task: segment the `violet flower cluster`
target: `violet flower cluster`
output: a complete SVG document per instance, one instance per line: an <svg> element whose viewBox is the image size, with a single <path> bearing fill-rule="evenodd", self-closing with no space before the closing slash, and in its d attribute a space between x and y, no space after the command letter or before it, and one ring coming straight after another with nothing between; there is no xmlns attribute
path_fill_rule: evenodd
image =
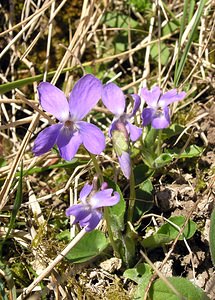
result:
<svg viewBox="0 0 215 300"><path fill-rule="evenodd" d="M175 89L169 91L163 94L158 86L153 87L151 91L144 87L141 91L141 97L135 94L130 95L134 103L133 110L130 114L126 112L126 105L125 96L120 88L115 83L108 83L103 86L99 79L88 73L80 79L75 85L69 96L69 102L61 90L47 82L41 82L38 88L39 100L41 105L44 110L54 115L60 122L46 128L40 132L35 140L33 149L34 155L40 155L45 153L51 149L55 144L58 146L61 157L67 160L71 160L77 152L81 144L92 154L99 154L105 149L105 136L98 127L83 120L90 111L97 103L100 98L111 113L115 114L109 130L109 135L112 139L113 143L113 147L117 155L121 169L125 177L129 180L131 172L130 143L139 140L143 130L132 123L135 116L140 106L141 99L146 102L147 107L143 109L141 116L143 126L150 125L156 129L162 129L168 127L170 123L169 105L174 102L184 99L186 92L177 93ZM80 193L80 197L81 203L69 207L66 212L67 216L73 215L75 219L73 223L79 223L81 227L85 227L85 231L91 231L97 226L102 217L102 207L115 205L119 202L120 198L119 194L110 189L105 182L98 192L92 185L86 184Z"/></svg>
<svg viewBox="0 0 215 300"><path fill-rule="evenodd" d="M124 137L124 142L128 145L130 141L134 142L139 139L142 133L142 129L132 124L132 120L139 108L141 100L137 94L130 95L134 101L133 111L130 114L125 112L126 105L125 100L125 96L120 88L115 83L109 83L103 86L99 79L88 73L80 79L75 85L69 96L69 102L61 90L47 82L40 83L38 90L40 103L43 109L52 114L59 120L59 123L51 125L40 132L35 140L33 149L34 155L42 155L51 149L55 144L58 146L61 157L67 160L71 160L77 152L82 143L86 149L93 154L99 154L105 149L105 137L101 130L96 126L82 120L98 102L101 97L105 106L115 115L109 130L109 135L112 136L115 131L121 132ZM142 114L143 126L151 124L153 128L160 129L170 126L169 104L184 99L186 92L179 93L174 89L162 94L160 88L156 86L151 91L146 88L141 89L141 98L145 101L148 106L144 108ZM122 148L121 153L117 153L121 167L125 176L129 178L130 174L129 170L130 158L128 146L124 152Z"/></svg>
<svg viewBox="0 0 215 300"><path fill-rule="evenodd" d="M118 203L120 199L120 196L118 192L113 192L113 189L108 187L105 181L101 187L100 191L93 190L93 185L86 183L81 191L79 196L82 204L76 204L70 207L66 211L66 215L71 217L71 215L75 217L73 224L79 223L81 227L85 227L85 231L92 231L99 223L103 215L102 211L102 207L112 206Z"/></svg>

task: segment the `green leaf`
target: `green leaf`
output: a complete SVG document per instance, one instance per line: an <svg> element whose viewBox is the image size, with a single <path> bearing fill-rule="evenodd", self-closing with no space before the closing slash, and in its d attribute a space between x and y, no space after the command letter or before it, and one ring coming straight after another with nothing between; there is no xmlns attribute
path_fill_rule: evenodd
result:
<svg viewBox="0 0 215 300"><path fill-rule="evenodd" d="M7 162L3 157L0 157L0 167L2 167L6 166Z"/></svg>
<svg viewBox="0 0 215 300"><path fill-rule="evenodd" d="M144 192L146 198L148 198L149 197L151 201L151 198L153 190L153 186L151 180L149 178L143 182L139 185L139 189L143 192Z"/></svg>
<svg viewBox="0 0 215 300"><path fill-rule="evenodd" d="M66 256L66 257L70 262L75 263L79 263L88 261L97 256L109 245L109 243L105 236L105 234L98 230L94 230L85 234L85 235L75 246Z"/></svg>
<svg viewBox="0 0 215 300"><path fill-rule="evenodd" d="M3 94L17 88L20 88L26 85L31 84L35 82L39 82L39 81L43 80L44 74L39 74L32 77L29 77L22 79L17 80L0 85L0 94ZM66 68L61 71L61 74L65 73L74 69L78 68L80 67L68 67L70 68ZM47 78L50 78L54 76L56 72L56 70L48 73L47 74ZM83 65L85 65L84 63Z"/></svg>
<svg viewBox="0 0 215 300"><path fill-rule="evenodd" d="M0 85L0 94L3 94L8 92L14 89L19 88L28 84L42 80L44 75L42 74L40 74L33 77L29 77L22 79L11 82L10 82ZM53 73L52 77L54 75Z"/></svg>
<svg viewBox="0 0 215 300"><path fill-rule="evenodd" d="M156 158L154 162L154 166L155 168L159 168L164 167L164 166L170 164L168 163L172 162L173 158L173 155L168 153L163 153L158 157Z"/></svg>
<svg viewBox="0 0 215 300"><path fill-rule="evenodd" d="M16 219L16 217L20 208L22 201L23 196L22 189L23 171L23 160L21 163L21 167L20 172L19 179L16 196L15 199L12 211L7 233L5 237L5 240L9 237L10 233L14 226Z"/></svg>
<svg viewBox="0 0 215 300"><path fill-rule="evenodd" d="M184 224L186 220L187 219L183 216L172 216L174 217L170 217L168 220L178 226L176 227L170 223L167 223L161 226L161 227L158 231L158 233L168 235L172 240L175 239L178 234L178 230L177 227L179 227L181 228ZM183 233L179 238L179 240L183 240L184 236L187 239L189 239L195 234L197 227L196 223L194 221L190 220L189 220L183 231Z"/></svg>
<svg viewBox="0 0 215 300"><path fill-rule="evenodd" d="M185 128L185 127L178 124L171 124L169 127L162 130L162 140L165 140L175 136L177 136L182 133Z"/></svg>
<svg viewBox="0 0 215 300"><path fill-rule="evenodd" d="M181 228L183 225L186 219L184 216L173 216L175 217L171 217L168 219L171 223L170 223L166 223L160 227L156 233L144 239L141 243L143 247L148 248L155 248L161 246L174 240L177 236L179 231L177 227ZM184 236L187 239L191 238L195 233L197 228L197 226L195 222L191 220L189 220L183 231L182 235L179 238L179 240L183 240ZM174 225L170 224L173 223L177 226L173 226Z"/></svg>
<svg viewBox="0 0 215 300"><path fill-rule="evenodd" d="M75 158L70 161L66 162L62 162L48 166L42 167L36 167L28 169L23 171L23 177L27 175L35 174L36 173L40 173L51 170L57 168L63 168L61 169L69 168L67 169L71 171L75 168L81 164L86 164L87 162L88 161L81 160L81 161L76 158ZM17 172L15 176L20 176L20 172ZM0 182L6 179L2 178L1 177Z"/></svg>
<svg viewBox="0 0 215 300"><path fill-rule="evenodd" d="M148 264L144 263L140 263L134 268L127 269L123 274L124 277L129 279L133 281L138 284L142 281L142 276L146 274L150 274L151 275L153 274L153 270L152 269Z"/></svg>
<svg viewBox="0 0 215 300"><path fill-rule="evenodd" d="M107 26L117 28L126 28L129 26L130 28L134 28L138 26L139 24L137 21L127 15L117 12L107 12L104 16L102 20L102 24L104 22Z"/></svg>
<svg viewBox="0 0 215 300"><path fill-rule="evenodd" d="M108 183L108 187L113 188L113 190L118 192L120 196L120 200L117 204L113 206L108 208L109 213L110 223L113 233L116 238L119 238L119 233L123 231L124 229L124 219L126 208L126 204L121 191L119 187L116 183L109 179L105 178L105 181Z"/></svg>
<svg viewBox="0 0 215 300"><path fill-rule="evenodd" d="M70 161L66 162L62 162L55 164L43 167L34 167L23 171L23 177L27 175L35 174L36 173L40 173L51 170L56 168L58 169L62 168L63 169L67 168L70 170L72 170L81 164L86 164L87 162L88 161L81 160L81 161L76 158L75 158ZM20 172L17 172L15 176L20 176ZM4 178L2 179L1 177L0 181L3 180L4 180Z"/></svg>
<svg viewBox="0 0 215 300"><path fill-rule="evenodd" d="M153 150L149 148L148 148L144 145L141 152L142 152L142 158L144 162L149 169L153 169L154 162L156 158L156 154L155 154L154 150Z"/></svg>
<svg viewBox="0 0 215 300"><path fill-rule="evenodd" d="M120 200L117 204L113 206L108 208L109 217L109 221L111 228L118 252L123 261L126 265L130 265L133 259L135 252L135 244L133 238L128 237L123 235L123 232L125 228L125 221L126 203L124 199L120 189L118 185L114 182L109 179L105 178L105 180L108 184L109 187L113 188L113 190L118 192L120 195Z"/></svg>
<svg viewBox="0 0 215 300"><path fill-rule="evenodd" d="M156 149L156 145L155 141L158 135L158 130L150 126L148 126L143 128L143 135L142 133L143 143L142 152L144 163L150 168L152 168L154 161L156 157L155 151Z"/></svg>
<svg viewBox="0 0 215 300"><path fill-rule="evenodd" d="M158 130L149 125L149 126L143 128L143 142L146 147L153 148L155 147L155 141L158 135Z"/></svg>
<svg viewBox="0 0 215 300"><path fill-rule="evenodd" d="M128 143L124 134L124 133L118 130L114 130L112 133L113 148L115 149L117 155L120 156L121 156L123 152L127 152L129 147Z"/></svg>
<svg viewBox="0 0 215 300"><path fill-rule="evenodd" d="M127 43L121 42L115 42L114 45L116 49L116 53L120 53L126 51L127 49Z"/></svg>
<svg viewBox="0 0 215 300"><path fill-rule="evenodd" d="M8 92L14 89L19 88L20 88L29 84L43 80L44 74L39 74L32 77L29 77L22 79L17 80L0 85L0 94L3 94ZM63 74L67 72L75 70L80 68L80 66L74 66L76 67L72 67L64 68L61 72L61 74ZM56 71L55 69L54 71L48 72L47 75L47 79L51 78L55 75ZM89 65L93 63L89 62L87 62L82 64L84 67Z"/></svg>
<svg viewBox="0 0 215 300"><path fill-rule="evenodd" d="M174 33L175 32L179 29L179 23L178 25L176 21L170 21L163 27L162 32L162 34L163 36Z"/></svg>
<svg viewBox="0 0 215 300"><path fill-rule="evenodd" d="M145 263L139 263L135 268L129 269L126 270L123 275L124 277L134 281L134 282L138 284L134 295L134 299L143 299L145 292L145 290L153 274L153 271L149 265Z"/></svg>
<svg viewBox="0 0 215 300"><path fill-rule="evenodd" d="M152 5L152 2L149 0L130 0L130 3L135 7L138 12L144 12L145 14L145 11L151 9Z"/></svg>
<svg viewBox="0 0 215 300"><path fill-rule="evenodd" d="M118 245L119 252L122 259L124 263L128 266L133 265L134 263L135 252L136 242L134 238L127 235L123 235L119 238L121 239L117 241Z"/></svg>
<svg viewBox="0 0 215 300"><path fill-rule="evenodd" d="M162 65L166 65L168 61L170 54L170 52L166 44L165 44L161 42L160 45L160 50L157 43L153 44L151 47L150 53L152 58L153 59L157 61L159 60L159 49L160 51L160 55L161 63Z"/></svg>
<svg viewBox="0 0 215 300"><path fill-rule="evenodd" d="M193 285L191 282L184 278L178 277L170 277L172 278L167 278L167 279L170 283L178 292L181 296L180 298L167 286L165 282L160 279L157 279L152 285L149 291L149 293L150 299L157 300L188 300L209 300L208 296L204 292L203 290Z"/></svg>
<svg viewBox="0 0 215 300"><path fill-rule="evenodd" d="M188 22L190 22L193 16L195 11L196 1L197 0L190 0L188 1L190 5L189 7L188 14L189 12L188 18Z"/></svg>
<svg viewBox="0 0 215 300"><path fill-rule="evenodd" d="M211 257L214 267L215 265L215 207L211 215L210 224L209 238L209 242Z"/></svg>
<svg viewBox="0 0 215 300"><path fill-rule="evenodd" d="M195 145L192 145L188 147L181 153L181 149L176 148L172 149L169 149L165 152L171 154L172 154L174 158L189 158L196 157L200 156L203 152L203 148Z"/></svg>
<svg viewBox="0 0 215 300"><path fill-rule="evenodd" d="M149 248L151 249L162 246L162 245L167 244L172 241L171 240L168 235L161 234L157 233L159 234L154 234L144 239L141 243L141 245L145 248Z"/></svg>
<svg viewBox="0 0 215 300"><path fill-rule="evenodd" d="M137 164L139 165L135 166L134 171L135 185L137 185L143 182L148 179L148 178L152 176L153 172L153 170L149 168L146 164L142 163L143 164Z"/></svg>
<svg viewBox="0 0 215 300"><path fill-rule="evenodd" d="M67 230L65 230L56 235L56 238L59 240L64 240L69 241L70 239L70 232L67 228Z"/></svg>
<svg viewBox="0 0 215 300"><path fill-rule="evenodd" d="M196 157L200 156L203 152L203 148L195 145L192 145L188 147L178 156L181 158L189 158Z"/></svg>
<svg viewBox="0 0 215 300"><path fill-rule="evenodd" d="M136 191L136 195L135 212L135 219L137 219L136 214L138 217L138 218L151 209L153 205L153 186L151 181L149 177L148 179L141 183Z"/></svg>

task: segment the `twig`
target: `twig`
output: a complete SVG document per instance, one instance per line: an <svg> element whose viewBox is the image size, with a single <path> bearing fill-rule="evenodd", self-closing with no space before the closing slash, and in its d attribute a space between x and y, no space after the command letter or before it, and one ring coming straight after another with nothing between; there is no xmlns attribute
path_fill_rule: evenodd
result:
<svg viewBox="0 0 215 300"><path fill-rule="evenodd" d="M153 269L163 282L176 294L174 295L177 295L179 300L185 300L185 299L178 291L160 271L159 271L145 254L141 249L140 252L141 254L145 260ZM144 298L144 300L148 299L147 298L147 293L145 293Z"/></svg>

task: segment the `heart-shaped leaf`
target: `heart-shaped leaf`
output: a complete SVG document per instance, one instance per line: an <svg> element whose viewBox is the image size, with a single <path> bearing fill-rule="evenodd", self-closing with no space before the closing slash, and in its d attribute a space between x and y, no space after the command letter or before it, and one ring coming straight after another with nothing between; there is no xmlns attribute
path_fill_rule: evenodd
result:
<svg viewBox="0 0 215 300"><path fill-rule="evenodd" d="M67 259L71 262L75 263L79 263L87 261L97 256L107 247L109 243L105 236L102 232L98 230L94 230L85 234L82 238L70 251L66 256Z"/></svg>

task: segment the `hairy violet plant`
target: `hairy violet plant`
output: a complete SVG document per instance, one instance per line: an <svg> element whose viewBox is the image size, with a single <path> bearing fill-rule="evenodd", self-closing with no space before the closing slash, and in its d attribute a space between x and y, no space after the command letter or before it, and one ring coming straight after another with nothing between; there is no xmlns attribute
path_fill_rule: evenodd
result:
<svg viewBox="0 0 215 300"><path fill-rule="evenodd" d="M135 93L128 96L134 102L132 112L127 112L126 101L125 96L120 88L114 83L108 83L103 86L99 79L89 74L81 78L75 85L69 97L69 103L63 92L51 84L43 81L38 88L40 102L42 107L48 112L53 114L60 122L49 127L40 132L34 143L33 151L36 155L40 155L46 152L52 148L54 144L57 144L61 157L67 160L71 160L75 155L80 145L83 143L85 147L91 154L91 158L96 171L96 178L99 177L100 189L98 189L96 183L90 184L86 183L80 193L80 197L81 203L73 205L66 210L66 215L74 217L73 224L78 224L88 232L96 228L103 216L102 209L104 207L104 214L107 224L110 241L116 255L122 258L126 264L130 264L134 258L136 244L132 237L135 232L135 228L132 229L135 207L136 193L135 182L135 178L131 161L132 149L130 143L135 142L142 136L143 128L137 126L132 123L136 114L137 114L141 103L141 99L146 102L147 106L142 112L143 126L152 125L146 136L142 139L143 143L140 149L145 156L143 161L150 159L157 162L164 153L156 150L162 143L162 136L159 130L168 127L170 124L169 105L173 102L183 100L186 94L184 91L179 93L174 89L163 94L158 86L154 86L151 91L145 88L141 89L141 97ZM112 188L108 188L107 184L103 178L102 170L97 160L94 155L99 154L105 149L105 137L101 130L94 125L83 121L82 120L98 102L100 98L109 111L113 113L114 117L109 129L109 135L112 139L114 149L117 155L122 172L129 181L130 187L130 195L127 209L127 213L125 209L125 201L119 193ZM161 240L154 241L153 247L160 246ZM124 220L126 223L126 235L123 234ZM116 206L116 209L107 210L109 206ZM149 163L148 167L153 169L154 165ZM118 210L117 206L123 208L123 210ZM172 237L170 236L167 241L171 241ZM144 241L139 244L145 245ZM151 149L150 153L146 152Z"/></svg>
<svg viewBox="0 0 215 300"><path fill-rule="evenodd" d="M4 1L0 10L2 45L0 52L1 66L1 81L0 195L1 224L0 231L0 299L23 300L36 293L40 297L75 298L135 299L150 300L173 299L208 300L209 292L198 287L202 269L207 286L215 264L215 211L212 207L213 166L214 126L213 114L214 108L212 95L214 66L212 44L212 31L214 24L212 1L151 1L147 0L115 1L77 1L72 5L66 1ZM93 272L88 272L88 263L80 267L85 271L80 276L74 268L71 276L71 264L88 262L93 260ZM203 231L211 213L209 239ZM204 264L196 263L195 254L204 258ZM122 283L126 277L129 281L128 286ZM102 280L104 289L96 286ZM179 254L181 258L179 264L175 264ZM168 263L168 276L164 271ZM181 277L188 274L190 279ZM190 201L186 204L187 194ZM58 273L52 271L57 267Z"/></svg>

